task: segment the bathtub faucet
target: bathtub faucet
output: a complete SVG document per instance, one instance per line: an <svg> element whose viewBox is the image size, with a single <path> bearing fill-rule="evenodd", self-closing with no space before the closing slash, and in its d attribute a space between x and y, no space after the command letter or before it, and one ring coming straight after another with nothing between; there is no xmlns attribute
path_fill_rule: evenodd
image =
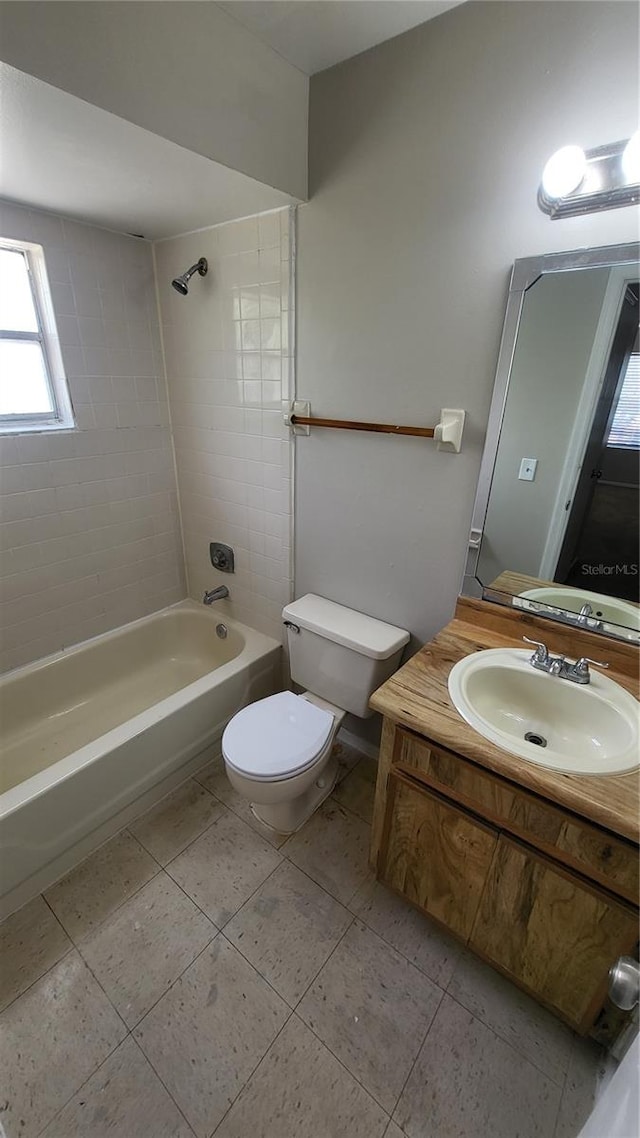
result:
<svg viewBox="0 0 640 1138"><path fill-rule="evenodd" d="M230 597L229 589L224 584L211 590L205 592L203 598L203 603L206 605L211 605L216 601Z"/></svg>

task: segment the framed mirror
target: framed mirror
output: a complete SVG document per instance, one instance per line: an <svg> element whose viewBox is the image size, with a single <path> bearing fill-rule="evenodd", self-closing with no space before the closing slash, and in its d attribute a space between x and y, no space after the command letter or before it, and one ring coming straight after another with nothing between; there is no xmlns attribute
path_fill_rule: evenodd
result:
<svg viewBox="0 0 640 1138"><path fill-rule="evenodd" d="M513 267L490 415L474 510L463 593L518 607L600 633L640 643L639 553L640 363L638 332L640 308L640 245L628 244L517 260Z"/></svg>

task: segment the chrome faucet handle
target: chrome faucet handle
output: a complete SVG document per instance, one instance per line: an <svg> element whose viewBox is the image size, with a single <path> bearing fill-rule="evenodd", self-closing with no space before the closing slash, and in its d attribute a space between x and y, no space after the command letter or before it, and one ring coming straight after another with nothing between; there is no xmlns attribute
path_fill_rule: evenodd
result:
<svg viewBox="0 0 640 1138"><path fill-rule="evenodd" d="M536 641L525 636L521 638L529 644L536 646L536 651L533 655L533 658L539 663L546 663L549 659L549 652L547 647L544 643Z"/></svg>
<svg viewBox="0 0 640 1138"><path fill-rule="evenodd" d="M608 669L611 665L608 663L599 661L586 657L580 657L573 666L573 670L579 674L584 674L588 673L588 665L591 664L604 669Z"/></svg>

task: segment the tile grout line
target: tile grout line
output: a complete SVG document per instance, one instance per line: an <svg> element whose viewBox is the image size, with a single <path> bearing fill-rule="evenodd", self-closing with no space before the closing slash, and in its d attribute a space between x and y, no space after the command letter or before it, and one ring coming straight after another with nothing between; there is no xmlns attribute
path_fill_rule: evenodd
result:
<svg viewBox="0 0 640 1138"><path fill-rule="evenodd" d="M183 977L185 973L207 950L219 935L231 949L235 949L251 969L259 975L261 980L268 985L271 990L283 1005L287 1012L286 1018L265 1052L257 1062L223 1117L224 1118L244 1089L258 1067L293 1014L293 1010L287 1002L245 957L224 935L221 929L217 929L214 936L183 971L144 1014L129 1033L172 1100L176 1105L192 1130L191 1124L154 1065L152 1060L134 1034L142 1022L175 986ZM213 1130L212 1135L223 1120L222 1118Z"/></svg>
<svg viewBox="0 0 640 1138"><path fill-rule="evenodd" d="M559 1126L562 1106L567 1088L567 1082L569 1077L569 1073L571 1065L571 1057L575 1049L576 1037L574 1033L569 1059L562 1086L553 1132L553 1138L556 1138Z"/></svg>
<svg viewBox="0 0 640 1138"><path fill-rule="evenodd" d="M216 923L201 906L172 875L168 871L168 867L171 863L170 861L165 868L165 872L169 878L183 893L191 903L195 905L199 910L210 922L218 932L223 932L222 931L244 906L258 891L262 886L282 864L284 858L280 855L280 860L261 882L241 904L237 910L220 926L216 924ZM279 854L279 850L276 850L275 847L270 847L274 853ZM222 818L218 818L208 829L210 829ZM239 821L243 821L238 815L234 815ZM176 860L181 855L179 854L172 861ZM227 810L228 814L234 812ZM251 832L255 834L255 830Z"/></svg>
<svg viewBox="0 0 640 1138"><path fill-rule="evenodd" d="M81 962L97 985L109 1006L125 1028L126 1034L120 1042L123 1042L126 1035L130 1034L130 1030L122 1017L105 990L102 984L85 958L78 944L70 937L71 943L71 947L58 961L31 985L30 988L47 975L68 956L71 952L75 952L79 958ZM159 875L155 874L151 880L153 880ZM23 996L25 993L21 993Z"/></svg>
<svg viewBox="0 0 640 1138"><path fill-rule="evenodd" d="M160 1083L186 1123L189 1129L195 1138L195 1132L184 1113L167 1087L151 1061L142 1048L134 1036L133 1029L127 1032L127 1034L119 1044L105 1058L64 1105L48 1122L47 1127L61 1113L76 1094L79 1094L82 1089L116 1051L120 1047L129 1039L130 1039L152 1071L154 1075ZM41 1138L42 1130L37 1138Z"/></svg>
<svg viewBox="0 0 640 1138"><path fill-rule="evenodd" d="M435 1021L447 992L440 988L441 995L433 1015L411 1065L390 1115L391 1120L395 1121L394 1116L409 1081ZM399 1122L395 1123L405 1133L404 1129Z"/></svg>
<svg viewBox="0 0 640 1138"><path fill-rule="evenodd" d="M416 1055L411 1064L410 1070L405 1081L391 1113L388 1114L389 1119L393 1120L393 1112L396 1108L408 1080L413 1069L435 1019L446 992L429 977L426 977L441 993L438 1003L420 1044L417 1050ZM353 919L348 928L347 928L320 970L312 983L314 983L320 973L327 965L347 933L352 927L354 922L359 919L357 915L353 914ZM301 1020L313 1033L339 1062L342 1062L334 1053L328 1043L323 1040L298 1012L298 1016ZM385 1113L388 1113L385 1108L381 1105L372 1093L360 1081L350 1070L349 1074L359 1082L362 1087ZM300 1003L309 990L311 983L306 990L303 996L294 1009L296 1013ZM374 930L365 925L367 931L372 932L374 936L380 936ZM388 947L397 952L393 945L389 945L380 937L379 939ZM342 1063L346 1070L349 1070L344 1063ZM407 960L407 962L411 967L411 962ZM361 920L360 924L365 924Z"/></svg>
<svg viewBox="0 0 640 1138"><path fill-rule="evenodd" d="M71 933L64 925L61 919L58 918L67 935L72 942L75 948L78 948L81 941L100 928L125 905L136 896L149 884L158 877L161 872L163 872L163 868L153 859L157 867L153 874L145 881L140 885L128 896L121 901L103 918L79 937L78 934ZM147 853L146 848L143 852ZM126 831L120 831L121 834ZM41 894L45 900L44 894Z"/></svg>
<svg viewBox="0 0 640 1138"><path fill-rule="evenodd" d="M62 1112L69 1104L76 1095L79 1094L89 1081L125 1042L130 1037L131 1033L127 1030L126 1034L104 1057L82 1082L80 1085L51 1116L44 1125L37 1133L37 1138L40 1138L51 1124Z"/></svg>
<svg viewBox="0 0 640 1138"><path fill-rule="evenodd" d="M77 950L83 962L100 987L109 1002L124 1024L129 1034L133 1033L145 1017L157 1004L163 997L175 984L211 944L220 931L208 917L209 922L214 930L213 934L204 946L182 970L178 976L173 980L165 990L142 1015L130 1029L128 1025L118 1010L78 946Z"/></svg>
<svg viewBox="0 0 640 1138"><path fill-rule="evenodd" d="M131 1037L170 1098L186 1122L193 1134L196 1135L196 1131L191 1125L187 1117L172 1093L166 1085L162 1077L158 1071L151 1058L145 1051L143 1046L136 1038L134 1033L146 1017L179 981L187 970L186 968L173 982L145 1014L141 1018L130 1033ZM221 935L219 929L215 935L194 959L188 967L195 963L211 945L218 935Z"/></svg>
<svg viewBox="0 0 640 1138"><path fill-rule="evenodd" d="M39 894L31 901L41 898L49 909L56 922L69 942L69 944L63 951L60 956L25 988L16 994L0 1011L0 1018L22 996L28 992L41 980L46 976L73 951L77 951L77 947L71 938L53 910L51 908L43 894ZM14 912L18 913L32 902L26 902L24 906ZM11 914L4 920L9 921L14 914Z"/></svg>
<svg viewBox="0 0 640 1138"><path fill-rule="evenodd" d="M131 1031L130 1035L135 1045L165 1090L169 1098L174 1104L182 1117L185 1121L189 1129L195 1138L196 1132L190 1123L179 1104L171 1093L149 1058L146 1054L136 1038Z"/></svg>
<svg viewBox="0 0 640 1138"><path fill-rule="evenodd" d="M447 987L443 987L441 983L426 971L426 969L409 957L405 951L396 945L382 932L367 921L366 917L362 915L362 910L356 911L350 910L368 929L374 933L390 947L400 954L405 960L419 971L423 975L444 992L447 992ZM383 884L378 878L374 878L372 884ZM421 910L411 907L411 910L420 914ZM426 920L430 919L425 916Z"/></svg>
<svg viewBox="0 0 640 1138"><path fill-rule="evenodd" d="M360 1081L345 1065L307 1023L302 1019L295 1008L290 1010L290 1014L275 1037L265 1053L261 1058L229 1108L212 1133L211 1138L213 1137L239 1098L243 1093L260 1066L267 1058L276 1041L289 1022L294 1018L307 1030L311 1033L318 1042L336 1061L349 1078L353 1080L367 1096L383 1113L387 1121L382 1137L383 1138L391 1118L387 1112Z"/></svg>
<svg viewBox="0 0 640 1138"><path fill-rule="evenodd" d="M147 1016L168 993L208 948L218 936L222 936L225 942L237 951L249 965L283 1002L288 1007L290 1006L265 977L224 934L223 930L244 906L258 891L262 886L280 867L282 860L269 874L240 907L225 923L222 927L217 926L210 916L203 910L183 888L179 883L168 874L166 875L207 920L214 931L213 935L203 947L144 1013L130 1030L132 1034Z"/></svg>
<svg viewBox="0 0 640 1138"><path fill-rule="evenodd" d="M390 1121L392 1117L360 1080L333 1051L329 1045L303 1017L298 1010L301 1003L322 971L326 968L342 942L358 917L353 913L352 919L325 961L305 990L293 1010L300 1022L310 1031L321 1044L336 1060L351 1078L355 1080L362 1089L371 1099L382 1110Z"/></svg>
<svg viewBox="0 0 640 1138"><path fill-rule="evenodd" d="M143 814L129 823L127 829L130 834L165 872L168 865L187 850L221 819L222 814L219 815L206 825L204 829L188 841L186 845L176 853L172 855L166 863L162 864L154 854L148 848L141 839L136 836L129 828L133 824L146 816ZM217 805L227 810L226 804L200 783L196 784L209 795ZM190 781L197 781L191 777L174 789L179 790Z"/></svg>
<svg viewBox="0 0 640 1138"><path fill-rule="evenodd" d="M443 992L466 1013L493 1033L493 1035L517 1054L526 1062L530 1064L541 1075L563 1091L568 1072L568 1065L567 1070L563 1073L560 1083L538 1065L530 1056L525 1054L523 1050L512 1042L504 1037L497 1029L487 1022L479 1015L472 1011L446 988ZM570 1047L573 1049L573 1039Z"/></svg>
<svg viewBox="0 0 640 1138"><path fill-rule="evenodd" d="M549 1075L538 1067L531 1059L526 1056L517 1048L502 1037L497 1030L476 1015L467 1008L448 991L443 991L443 998L446 996L456 1004L463 1011L488 1031L500 1042L506 1046L523 1061L536 1070L541 1076L561 1092L558 1102L558 1111L562 1096L564 1092L564 1083L566 1080L566 1074L563 1083L558 1083ZM433 1020L428 1030L427 1035L429 1034L433 1025ZM426 1035L425 1038L422 1047L426 1041Z"/></svg>
<svg viewBox="0 0 640 1138"><path fill-rule="evenodd" d="M203 947L197 953L191 961L158 997L140 1017L129 1031L135 1037L134 1033L136 1032L144 1020L157 1006L160 1002L176 985L184 976L185 974L200 958L211 946L218 936L221 935L221 930L216 928L215 933Z"/></svg>
<svg viewBox="0 0 640 1138"><path fill-rule="evenodd" d="M255 970L261 977L278 995L285 1002L292 1012L297 1009L301 1001L326 965L342 940L352 925L355 918L353 914L343 906L348 914L350 919L335 945L334 945L326 959L322 962L298 999L295 1004L291 1005L287 999L279 992L275 988L264 974L260 970L243 952L241 948L230 940L225 935L225 940L234 947ZM227 927L249 902L262 887L261 885L229 920L223 928ZM280 868L280 864L272 872L263 884L265 884L270 878ZM307 879L318 888L322 888L310 878ZM333 902L336 899L327 893L327 895Z"/></svg>
<svg viewBox="0 0 640 1138"><path fill-rule="evenodd" d="M26 987L15 995L0 1011L0 1019L21 997L25 995L37 984L47 976L72 952L77 950L76 946L72 941L69 945L58 958Z"/></svg>
<svg viewBox="0 0 640 1138"><path fill-rule="evenodd" d="M272 1048L295 1013L289 1007L289 1014L269 1045L266 1051L257 1062L248 1077L219 1121L216 1125L211 1133L210 1138L214 1138L215 1134L233 1108L240 1097L244 1092L257 1070L266 1059Z"/></svg>
<svg viewBox="0 0 640 1138"><path fill-rule="evenodd" d="M352 1072L340 1058L335 1054L331 1048L318 1034L302 1017L298 1012L296 1007L292 1013L299 1021L314 1037L320 1044L335 1060L346 1073L350 1079L352 1079L383 1114L387 1120L385 1131L388 1127L389 1122L392 1121L392 1117L362 1082L359 1077Z"/></svg>

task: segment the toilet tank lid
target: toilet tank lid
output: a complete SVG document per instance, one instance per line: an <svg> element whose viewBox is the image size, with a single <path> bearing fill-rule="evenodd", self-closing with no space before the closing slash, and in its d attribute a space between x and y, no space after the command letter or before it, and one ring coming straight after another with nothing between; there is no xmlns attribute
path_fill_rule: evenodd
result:
<svg viewBox="0 0 640 1138"><path fill-rule="evenodd" d="M403 647L409 640L409 632L313 594L307 594L283 608L283 619L373 659L386 659Z"/></svg>

